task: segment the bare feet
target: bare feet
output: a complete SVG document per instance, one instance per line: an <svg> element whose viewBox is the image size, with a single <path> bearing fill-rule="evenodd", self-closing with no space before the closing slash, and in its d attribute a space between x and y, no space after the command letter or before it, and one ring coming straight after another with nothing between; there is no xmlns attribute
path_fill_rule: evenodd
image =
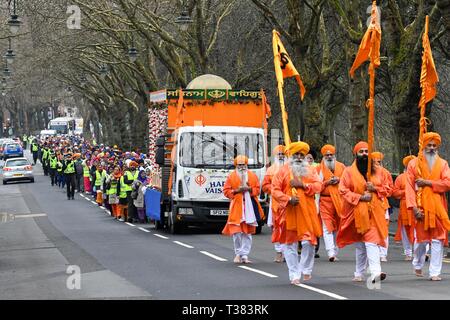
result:
<svg viewBox="0 0 450 320"><path fill-rule="evenodd" d="M381 257L380 260L382 262L387 262L387 258L385 257Z"/></svg>
<svg viewBox="0 0 450 320"><path fill-rule="evenodd" d="M429 278L431 279L429 280L434 281L440 281L443 279L438 276L433 276Z"/></svg>
<svg viewBox="0 0 450 320"><path fill-rule="evenodd" d="M312 277L311 275L304 274L303 277L304 282L305 281L309 281Z"/></svg>
<svg viewBox="0 0 450 320"><path fill-rule="evenodd" d="M233 261L235 263L241 263L242 262L240 256L238 255L236 255Z"/></svg>
<svg viewBox="0 0 450 320"><path fill-rule="evenodd" d="M412 259L412 256L406 256L404 260L407 261L412 261L413 257Z"/></svg>
<svg viewBox="0 0 450 320"><path fill-rule="evenodd" d="M423 274L421 269L416 269L415 271L415 275L418 277L423 277Z"/></svg>
<svg viewBox="0 0 450 320"><path fill-rule="evenodd" d="M291 284L296 285L300 285L301 281L300 283L300 279L295 279L291 281Z"/></svg>
<svg viewBox="0 0 450 320"><path fill-rule="evenodd" d="M352 280L354 282L363 282L363 278L359 276L355 276Z"/></svg>
<svg viewBox="0 0 450 320"><path fill-rule="evenodd" d="M253 262L251 261L247 258L242 258L242 261L240 261L244 264L250 264Z"/></svg>
<svg viewBox="0 0 450 320"><path fill-rule="evenodd" d="M334 256L329 258L329 262L336 262L340 260L336 257Z"/></svg>
<svg viewBox="0 0 450 320"><path fill-rule="evenodd" d="M283 254L281 252L277 252L276 255L275 260L274 258L274 262L279 263L281 263L283 260Z"/></svg>

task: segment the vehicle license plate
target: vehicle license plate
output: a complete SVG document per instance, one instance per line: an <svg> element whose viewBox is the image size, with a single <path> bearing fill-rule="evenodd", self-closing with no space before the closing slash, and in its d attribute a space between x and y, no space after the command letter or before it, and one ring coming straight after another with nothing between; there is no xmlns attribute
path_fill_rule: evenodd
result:
<svg viewBox="0 0 450 320"><path fill-rule="evenodd" d="M228 215L228 210L210 210L210 215L220 216L224 216Z"/></svg>
<svg viewBox="0 0 450 320"><path fill-rule="evenodd" d="M14 174L14 177L21 177L24 175L22 174Z"/></svg>

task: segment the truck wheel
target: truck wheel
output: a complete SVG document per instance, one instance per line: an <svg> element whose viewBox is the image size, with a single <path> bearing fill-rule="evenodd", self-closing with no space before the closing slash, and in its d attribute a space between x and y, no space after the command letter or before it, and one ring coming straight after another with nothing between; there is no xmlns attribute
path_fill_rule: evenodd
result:
<svg viewBox="0 0 450 320"><path fill-rule="evenodd" d="M170 213L168 221L169 227L169 232L172 234L182 234L185 229L184 223L176 222L175 217L173 213Z"/></svg>

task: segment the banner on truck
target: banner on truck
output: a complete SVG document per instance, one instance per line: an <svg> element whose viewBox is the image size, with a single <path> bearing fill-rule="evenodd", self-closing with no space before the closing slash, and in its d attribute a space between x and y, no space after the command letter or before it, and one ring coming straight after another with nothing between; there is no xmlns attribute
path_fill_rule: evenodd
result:
<svg viewBox="0 0 450 320"><path fill-rule="evenodd" d="M185 175L185 184L189 193L189 197L193 199L218 200L227 200L223 193L223 189L227 176L228 172L211 172L204 171Z"/></svg>

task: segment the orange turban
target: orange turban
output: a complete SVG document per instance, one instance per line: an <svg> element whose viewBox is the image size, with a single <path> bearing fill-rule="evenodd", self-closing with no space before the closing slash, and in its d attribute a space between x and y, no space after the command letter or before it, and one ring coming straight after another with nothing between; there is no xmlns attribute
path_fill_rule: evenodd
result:
<svg viewBox="0 0 450 320"><path fill-rule="evenodd" d="M138 163L134 161L131 161L128 166L131 168L132 167L136 168L137 166L138 168Z"/></svg>
<svg viewBox="0 0 450 320"><path fill-rule="evenodd" d="M310 148L308 144L304 142L300 141L296 142L290 143L289 147L285 150L285 154L286 153L290 156L299 152L300 152L305 155L309 153Z"/></svg>
<svg viewBox="0 0 450 320"><path fill-rule="evenodd" d="M406 168L407 167L410 161L416 158L414 155L410 155L403 158L403 164Z"/></svg>
<svg viewBox="0 0 450 320"><path fill-rule="evenodd" d="M273 155L277 155L279 153L284 153L285 151L285 147L282 145L277 145L273 150Z"/></svg>
<svg viewBox="0 0 450 320"><path fill-rule="evenodd" d="M335 148L335 147L329 144L325 145L324 145L321 150L321 153L324 157L326 153L329 152L333 154L335 154L336 149Z"/></svg>
<svg viewBox="0 0 450 320"><path fill-rule="evenodd" d="M243 155L238 155L234 160L234 165L237 166L239 164L248 164L248 157L247 157Z"/></svg>
<svg viewBox="0 0 450 320"><path fill-rule="evenodd" d="M432 140L436 141L438 147L439 146L441 145L441 137L438 133L432 132L428 132L423 135L423 145L424 147Z"/></svg>
<svg viewBox="0 0 450 320"><path fill-rule="evenodd" d="M357 154L360 149L368 149L368 143L364 141L361 141L357 143L354 148L353 151L354 154Z"/></svg>
<svg viewBox="0 0 450 320"><path fill-rule="evenodd" d="M379 152L373 152L371 153L372 159L376 160L381 161L385 158L384 157L383 153Z"/></svg>

